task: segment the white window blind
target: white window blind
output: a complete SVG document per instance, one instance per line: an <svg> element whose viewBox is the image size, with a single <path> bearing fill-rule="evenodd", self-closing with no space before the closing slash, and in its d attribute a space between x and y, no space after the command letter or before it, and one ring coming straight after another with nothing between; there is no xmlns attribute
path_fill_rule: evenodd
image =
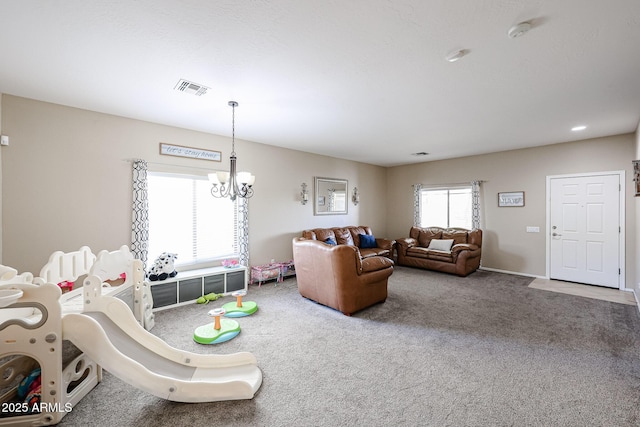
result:
<svg viewBox="0 0 640 427"><path fill-rule="evenodd" d="M237 231L238 211L236 203L227 198L218 199L211 196L209 182L204 176L154 172L148 172L149 230L149 265L163 252L178 253L177 266L201 266L213 263L216 259L238 256L238 236Z"/></svg>
<svg viewBox="0 0 640 427"><path fill-rule="evenodd" d="M454 187L450 188L438 188L426 189L424 188L420 190L420 226L425 227L435 226L446 228L456 227L470 229L472 228L472 194L471 187Z"/></svg>

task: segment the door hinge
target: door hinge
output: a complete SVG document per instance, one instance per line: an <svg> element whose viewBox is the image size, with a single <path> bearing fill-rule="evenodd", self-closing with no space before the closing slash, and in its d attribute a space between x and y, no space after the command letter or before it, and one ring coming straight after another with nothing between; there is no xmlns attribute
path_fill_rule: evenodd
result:
<svg viewBox="0 0 640 427"><path fill-rule="evenodd" d="M619 267L618 272L618 274L621 275L621 270Z"/></svg>

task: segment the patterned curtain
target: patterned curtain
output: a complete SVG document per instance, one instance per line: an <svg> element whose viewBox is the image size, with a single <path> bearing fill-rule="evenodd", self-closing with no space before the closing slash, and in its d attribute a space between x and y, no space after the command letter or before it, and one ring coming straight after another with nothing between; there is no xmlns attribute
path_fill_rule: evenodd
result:
<svg viewBox="0 0 640 427"><path fill-rule="evenodd" d="M472 228L477 229L481 228L481 218L480 213L481 209L480 200L480 188L482 181L478 180L471 181L472 193Z"/></svg>
<svg viewBox="0 0 640 427"><path fill-rule="evenodd" d="M145 160L133 160L133 194L132 217L132 237L131 250L134 258L141 260L145 266L147 262L149 233L148 210L147 175L148 166Z"/></svg>
<svg viewBox="0 0 640 427"><path fill-rule="evenodd" d="M414 195L414 226L418 227L421 225L420 222L421 215L420 210L420 198L422 186L422 184L414 184L413 186L412 184Z"/></svg>
<svg viewBox="0 0 640 427"><path fill-rule="evenodd" d="M249 235L248 212L248 199L244 198L239 198L238 202L239 218L238 225L239 233L238 237L239 253L239 263L244 266L249 267Z"/></svg>

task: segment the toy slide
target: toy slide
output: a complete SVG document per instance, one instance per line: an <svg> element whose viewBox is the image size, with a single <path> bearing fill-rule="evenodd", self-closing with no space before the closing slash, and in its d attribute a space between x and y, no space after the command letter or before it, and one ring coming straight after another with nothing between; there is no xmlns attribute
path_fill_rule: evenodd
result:
<svg viewBox="0 0 640 427"><path fill-rule="evenodd" d="M103 368L124 381L140 389L163 399L180 402L207 402L223 400L251 399L262 383L262 374L253 355L247 352L224 355L203 355L175 349L140 326L128 306L117 298L99 295L99 283L92 287L85 284L85 313L68 313L62 319L63 338L71 341L90 358ZM93 299L89 293L92 289L96 294Z"/></svg>

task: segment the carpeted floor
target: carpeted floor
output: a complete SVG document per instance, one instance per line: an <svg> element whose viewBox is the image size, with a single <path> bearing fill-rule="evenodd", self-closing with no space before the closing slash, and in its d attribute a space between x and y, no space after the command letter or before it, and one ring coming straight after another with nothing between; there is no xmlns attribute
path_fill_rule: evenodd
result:
<svg viewBox="0 0 640 427"><path fill-rule="evenodd" d="M231 341L215 346L204 346L191 341L194 328L210 321L206 311L232 300L230 296L204 306L195 304L156 313L156 325L152 332L176 347L200 353L230 353L247 350L256 355L264 376L263 384L253 400L188 404L168 402L145 393L106 373L103 381L66 416L60 426L144 426L388 426L640 426L640 317L636 307L528 288L529 278L479 270L465 279L435 272L398 267L390 278L388 301L348 317L299 296L294 278L276 286L271 281L260 288L252 286L246 299L259 303L259 312L239 320L243 332Z"/></svg>

